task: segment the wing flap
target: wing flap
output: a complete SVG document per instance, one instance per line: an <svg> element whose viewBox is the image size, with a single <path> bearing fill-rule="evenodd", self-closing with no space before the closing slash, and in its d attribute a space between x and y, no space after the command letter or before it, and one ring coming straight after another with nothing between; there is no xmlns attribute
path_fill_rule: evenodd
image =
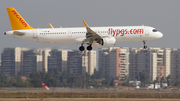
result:
<svg viewBox="0 0 180 101"><path fill-rule="evenodd" d="M86 36L86 40L88 40L91 45L95 40L97 42L103 38L91 29L89 27L83 19L84 26L85 26L87 31Z"/></svg>

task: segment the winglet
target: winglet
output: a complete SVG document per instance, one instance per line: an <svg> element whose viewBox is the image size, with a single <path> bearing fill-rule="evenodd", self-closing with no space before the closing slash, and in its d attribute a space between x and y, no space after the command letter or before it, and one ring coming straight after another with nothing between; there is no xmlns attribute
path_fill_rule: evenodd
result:
<svg viewBox="0 0 180 101"><path fill-rule="evenodd" d="M83 19L84 26L86 27L87 30L89 27Z"/></svg>
<svg viewBox="0 0 180 101"><path fill-rule="evenodd" d="M48 23L50 27L51 28L55 28L49 23Z"/></svg>

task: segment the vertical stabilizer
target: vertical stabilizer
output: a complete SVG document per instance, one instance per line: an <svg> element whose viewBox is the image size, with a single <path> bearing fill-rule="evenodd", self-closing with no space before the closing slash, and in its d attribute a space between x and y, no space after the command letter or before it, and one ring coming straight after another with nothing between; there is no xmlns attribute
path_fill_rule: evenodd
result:
<svg viewBox="0 0 180 101"><path fill-rule="evenodd" d="M14 8L7 8L7 10L9 17L12 28L12 30L22 30L31 29L35 29L31 27L23 18Z"/></svg>

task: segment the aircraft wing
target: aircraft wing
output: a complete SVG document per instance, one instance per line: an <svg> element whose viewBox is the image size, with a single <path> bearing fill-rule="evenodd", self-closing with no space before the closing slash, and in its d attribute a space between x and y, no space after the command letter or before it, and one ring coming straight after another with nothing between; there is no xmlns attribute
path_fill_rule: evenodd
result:
<svg viewBox="0 0 180 101"><path fill-rule="evenodd" d="M84 26L85 26L87 30L86 37L86 38L83 42L83 43L88 42L90 44L94 43L95 42L99 43L102 38L102 37L95 32L91 29L89 27L83 19Z"/></svg>

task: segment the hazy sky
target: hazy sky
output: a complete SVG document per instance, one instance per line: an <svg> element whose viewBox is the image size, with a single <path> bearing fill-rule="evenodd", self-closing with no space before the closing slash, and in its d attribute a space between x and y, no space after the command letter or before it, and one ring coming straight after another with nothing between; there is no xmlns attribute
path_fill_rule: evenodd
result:
<svg viewBox="0 0 180 101"><path fill-rule="evenodd" d="M6 31L12 30L6 8L9 7L14 7L29 24L30 25L35 28L49 28L48 23L50 23L55 27L84 27L82 20L85 20L90 27L101 26L131 26L144 25L154 27L158 30L164 34L163 38L156 40L147 42L147 46L150 47L175 48L179 48L180 38L180 32L179 34L180 26L180 0L0 0L0 32L1 30L0 39L0 52L7 47L15 47L38 48L51 48L74 49L78 49L80 45L75 43L69 44L55 44L39 43L10 37L3 34ZM143 47L143 42L119 42L114 46L123 47L130 47L139 48Z"/></svg>

